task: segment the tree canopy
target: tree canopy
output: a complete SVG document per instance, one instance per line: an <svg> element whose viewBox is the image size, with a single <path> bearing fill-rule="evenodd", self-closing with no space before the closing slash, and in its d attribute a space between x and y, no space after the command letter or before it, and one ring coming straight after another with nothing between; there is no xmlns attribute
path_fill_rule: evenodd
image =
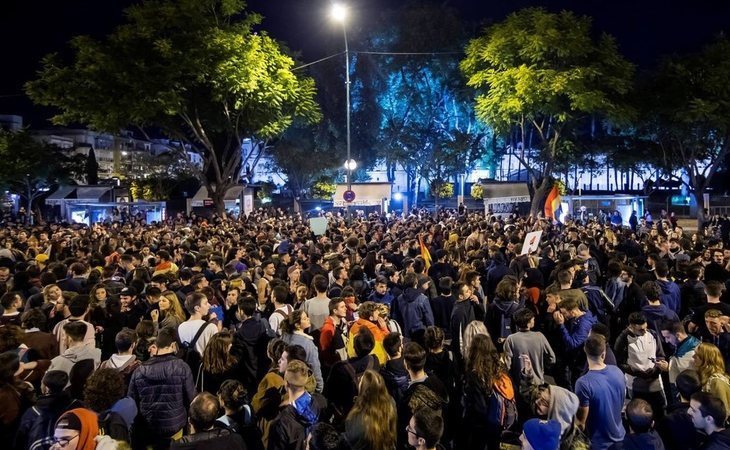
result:
<svg viewBox="0 0 730 450"><path fill-rule="evenodd" d="M27 84L27 92L36 103L57 107L61 111L52 119L57 124L82 123L94 129L113 132L132 125L141 130L159 130L168 137L188 145L202 156L204 162L200 175L219 211L223 213L223 198L228 188L239 181L242 140L247 137L269 138L281 134L296 120L311 123L318 121L321 115L316 101L314 80L293 73L294 60L283 52L281 46L264 32L255 30L262 17L244 12L245 4L242 0L150 0L126 9L127 23L118 27L102 41L81 35L71 41L72 59L65 62L58 54L46 55L37 79Z"/></svg>

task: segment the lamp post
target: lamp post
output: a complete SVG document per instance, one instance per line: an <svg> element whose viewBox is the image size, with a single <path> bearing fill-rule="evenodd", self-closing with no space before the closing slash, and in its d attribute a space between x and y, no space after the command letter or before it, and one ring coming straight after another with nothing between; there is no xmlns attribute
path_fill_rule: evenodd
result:
<svg viewBox="0 0 730 450"><path fill-rule="evenodd" d="M331 12L331 17L336 21L342 24L345 47L345 75L346 97L346 153L347 153L345 166L346 172L347 190L350 191L352 187L352 172L356 166L355 161L351 159L350 119L351 108L350 103L350 85L349 62L349 48L347 36L346 22L348 11L344 5L340 4L333 4ZM346 214L348 221L350 218L350 206L348 201L346 207Z"/></svg>

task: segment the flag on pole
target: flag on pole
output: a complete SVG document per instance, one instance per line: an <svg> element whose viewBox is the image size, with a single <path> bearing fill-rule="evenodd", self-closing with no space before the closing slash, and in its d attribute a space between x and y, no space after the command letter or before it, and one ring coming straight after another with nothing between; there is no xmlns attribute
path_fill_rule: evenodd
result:
<svg viewBox="0 0 730 450"><path fill-rule="evenodd" d="M559 188L556 182L551 190L548 195L545 203L544 212L546 218L550 218L554 220L558 220L558 212L561 206L561 200Z"/></svg>
<svg viewBox="0 0 730 450"><path fill-rule="evenodd" d="M421 234L419 234L418 237L420 248L421 255L424 260L426 271L428 271L430 267L432 260L430 253L426 245L424 244L423 239Z"/></svg>

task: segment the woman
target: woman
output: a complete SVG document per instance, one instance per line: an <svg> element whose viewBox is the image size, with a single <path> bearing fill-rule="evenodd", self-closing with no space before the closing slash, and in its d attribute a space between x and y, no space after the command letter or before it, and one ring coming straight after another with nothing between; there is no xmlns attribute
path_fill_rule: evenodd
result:
<svg viewBox="0 0 730 450"><path fill-rule="evenodd" d="M158 304L159 310L152 310L150 313L152 319L157 329L159 329L170 326L176 328L183 322L186 320L179 300L176 294L172 291L164 291L161 296Z"/></svg>
<svg viewBox="0 0 730 450"><path fill-rule="evenodd" d="M151 320L141 320L135 328L135 332L138 339L134 350L134 354L139 361L144 362L150 358L150 347L153 345L157 335L157 330Z"/></svg>
<svg viewBox="0 0 730 450"><path fill-rule="evenodd" d="M295 310L303 308L304 303L309 297L309 290L307 286L303 283L299 282L295 287L293 303L293 307Z"/></svg>
<svg viewBox="0 0 730 450"><path fill-rule="evenodd" d="M352 450L393 450L396 444L396 432L397 420L395 402L387 391L383 377L375 371L366 369L360 381L357 398L345 421L345 437Z"/></svg>
<svg viewBox="0 0 730 450"><path fill-rule="evenodd" d="M488 332L486 327L482 321L474 320L467 325L462 334L461 347L461 352L465 361L468 357L468 355L471 344L475 336L480 335L484 335L489 336L489 332Z"/></svg>
<svg viewBox="0 0 730 450"><path fill-rule="evenodd" d="M514 389L507 373L501 362L499 354L490 337L486 335L481 334L475 336L471 343L466 361L466 369L464 383L464 393L462 398L463 410L463 432L462 437L467 441L460 447L478 450L498 450L502 431L513 423L516 417L514 406ZM497 419L499 413L493 410L492 395L500 395L509 413L503 418Z"/></svg>
<svg viewBox="0 0 730 450"><path fill-rule="evenodd" d="M730 411L730 378L726 373L725 365L723 357L719 349L715 345L707 343L701 343L695 350L693 358L694 366L698 373L703 392L709 393L719 398L723 403L727 411Z"/></svg>
<svg viewBox="0 0 730 450"><path fill-rule="evenodd" d="M237 361L230 351L232 345L233 337L230 331L225 330L214 335L206 346L202 358L202 363L199 369L196 380L196 386L201 391L206 391L215 394L219 391L220 387L225 380L237 378Z"/></svg>
<svg viewBox="0 0 730 450"><path fill-rule="evenodd" d="M306 362L312 370L314 376L316 381L316 392L322 392L324 385L319 358L319 353L312 336L309 335L304 331L309 328L311 324L308 315L302 310L294 310L289 315L287 319L282 321L280 326L282 334L282 340L290 345L299 345L303 347L307 354L307 358Z"/></svg>
<svg viewBox="0 0 730 450"><path fill-rule="evenodd" d="M453 358L451 351L444 349L445 332L440 328L435 326L431 326L426 329L424 338L427 355L425 369L428 374L436 376L450 392L453 392L454 386L454 365Z"/></svg>
<svg viewBox="0 0 730 450"><path fill-rule="evenodd" d="M53 444L50 450L95 450L97 442L96 438L99 434L99 427L97 414L89 409L81 408L77 408L68 411L61 416L56 422L53 440Z"/></svg>
<svg viewBox="0 0 730 450"><path fill-rule="evenodd" d="M0 353L0 438L0 442L12 443L21 418L26 409L32 406L35 401L33 386L26 382L20 381L15 375L20 369L20 360L17 354L13 352Z"/></svg>

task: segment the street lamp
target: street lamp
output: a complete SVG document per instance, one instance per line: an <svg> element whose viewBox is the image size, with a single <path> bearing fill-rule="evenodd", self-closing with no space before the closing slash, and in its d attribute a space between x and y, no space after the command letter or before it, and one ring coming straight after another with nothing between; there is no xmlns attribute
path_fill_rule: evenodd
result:
<svg viewBox="0 0 730 450"><path fill-rule="evenodd" d="M346 78L345 82L346 90L346 150L347 154L345 167L347 170L347 190L350 191L352 187L352 172L356 167L355 161L351 159L350 120L350 85L349 62L349 48L346 27L346 21L348 14L348 10L344 5L335 3L332 7L331 12L332 19L342 24L345 47L345 72ZM350 206L348 201L346 208L347 219L350 218Z"/></svg>

